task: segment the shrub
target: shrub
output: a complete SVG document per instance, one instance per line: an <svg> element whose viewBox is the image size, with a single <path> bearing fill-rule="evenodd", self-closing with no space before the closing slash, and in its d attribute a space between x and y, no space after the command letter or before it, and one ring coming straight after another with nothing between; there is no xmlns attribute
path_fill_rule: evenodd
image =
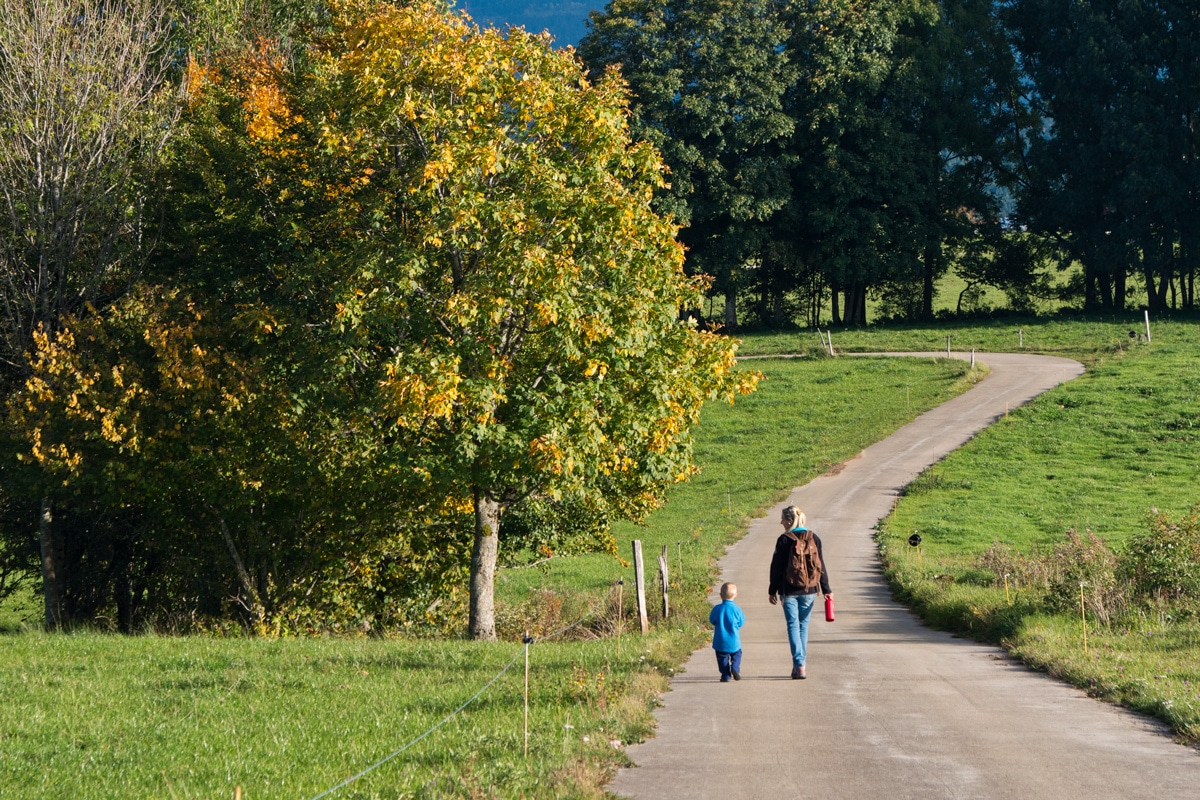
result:
<svg viewBox="0 0 1200 800"><path fill-rule="evenodd" d="M1200 598L1200 505L1196 505L1175 522L1156 509L1152 510L1147 529L1135 535L1129 542L1121 564L1121 573L1137 597L1165 601L1174 601Z"/></svg>
<svg viewBox="0 0 1200 800"><path fill-rule="evenodd" d="M1127 584L1117 577L1118 558L1104 541L1088 531L1085 538L1069 529L1066 540L1054 546L1052 566L1054 570L1049 582L1046 603L1051 610L1061 613L1069 613L1079 608L1081 584L1083 589L1085 607L1105 625L1109 624L1113 616L1121 612L1128 604Z"/></svg>
<svg viewBox="0 0 1200 800"><path fill-rule="evenodd" d="M988 572L993 576L992 585L999 587L1004 586L1006 574L1010 588L1015 590L1025 588L1044 588L1050 583L1051 567L1047 559L1036 555L1026 556L1013 547L996 541L976 560L976 569Z"/></svg>

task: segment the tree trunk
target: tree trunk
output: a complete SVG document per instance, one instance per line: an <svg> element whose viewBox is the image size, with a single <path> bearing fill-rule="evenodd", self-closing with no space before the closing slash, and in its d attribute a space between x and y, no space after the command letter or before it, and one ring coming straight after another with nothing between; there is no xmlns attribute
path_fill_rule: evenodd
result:
<svg viewBox="0 0 1200 800"><path fill-rule="evenodd" d="M1153 266L1153 258L1148 256L1143 256L1143 275L1147 296L1147 307L1151 312L1156 311L1160 308L1159 303L1159 298L1158 283Z"/></svg>
<svg viewBox="0 0 1200 800"><path fill-rule="evenodd" d="M731 333L736 332L737 328L736 290L732 288L728 288L725 294L725 327L727 333Z"/></svg>
<svg viewBox="0 0 1200 800"><path fill-rule="evenodd" d="M59 560L53 534L53 518L51 502L47 496L42 499L39 521L39 532L42 566L45 624L46 630L55 630L61 627L62 620L61 587L59 573Z"/></svg>
<svg viewBox="0 0 1200 800"><path fill-rule="evenodd" d="M1191 310L1195 307L1194 285L1196 258L1200 253L1200 237L1194 228L1185 227L1180 233L1180 260L1181 264L1180 277L1183 310Z"/></svg>
<svg viewBox="0 0 1200 800"><path fill-rule="evenodd" d="M1113 300L1111 275L1107 273L1101 273L1097 278L1100 294L1100 302L1102 307L1106 309L1113 309Z"/></svg>
<svg viewBox="0 0 1200 800"><path fill-rule="evenodd" d="M1165 309L1170 278L1172 273L1172 260L1166 249L1172 245L1164 243L1161 237L1151 234L1142 243L1142 267L1147 295L1147 307L1151 312Z"/></svg>
<svg viewBox="0 0 1200 800"><path fill-rule="evenodd" d="M1158 309L1166 309L1168 305L1168 295L1174 284L1174 279L1176 260L1174 250L1174 239L1164 233L1159 239L1160 252L1159 265L1160 278L1158 302Z"/></svg>
<svg viewBox="0 0 1200 800"><path fill-rule="evenodd" d="M232 560L243 590L246 594L249 603L247 607L251 614L254 621L258 622L264 619L266 613L264 604L254 582L251 577L241 558L229 528L222 515L218 513L215 507L208 505L209 510L217 519L222 537Z"/></svg>
<svg viewBox="0 0 1200 800"><path fill-rule="evenodd" d="M1096 269L1093 263L1084 262L1083 266L1084 272L1084 312L1093 311L1098 310L1098 296L1096 286L1097 281L1096 276ZM1095 249L1091 254L1095 256Z"/></svg>
<svg viewBox="0 0 1200 800"><path fill-rule="evenodd" d="M478 489L474 492L475 522L475 533L471 564L470 587L469 637L473 639L496 640L494 593L494 580L498 557L498 534L502 510L501 504Z"/></svg>
<svg viewBox="0 0 1200 800"><path fill-rule="evenodd" d="M924 253L924 265L921 318L927 320L933 320L933 304L935 293L935 281L940 267L941 247L940 242L928 244Z"/></svg>
<svg viewBox="0 0 1200 800"><path fill-rule="evenodd" d="M782 328L786 323L784 307L784 294L782 289L776 288L772 290L771 299L771 313L773 325L777 329Z"/></svg>
<svg viewBox="0 0 1200 800"><path fill-rule="evenodd" d="M845 304L844 323L848 325L866 325L866 286L860 281L855 281L845 290Z"/></svg>
<svg viewBox="0 0 1200 800"><path fill-rule="evenodd" d="M837 284L831 284L831 325L837 326L842 323L838 298L839 292L839 288Z"/></svg>

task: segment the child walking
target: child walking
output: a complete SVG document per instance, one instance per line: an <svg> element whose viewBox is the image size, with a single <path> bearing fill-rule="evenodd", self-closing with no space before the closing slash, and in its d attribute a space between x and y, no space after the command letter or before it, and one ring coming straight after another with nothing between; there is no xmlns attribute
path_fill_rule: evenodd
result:
<svg viewBox="0 0 1200 800"><path fill-rule="evenodd" d="M742 654L739 629L745 624L744 613L734 601L737 595L737 588L735 584L727 582L721 586L720 595L723 602L713 607L709 619L714 628L713 643L722 682L741 679L740 668Z"/></svg>

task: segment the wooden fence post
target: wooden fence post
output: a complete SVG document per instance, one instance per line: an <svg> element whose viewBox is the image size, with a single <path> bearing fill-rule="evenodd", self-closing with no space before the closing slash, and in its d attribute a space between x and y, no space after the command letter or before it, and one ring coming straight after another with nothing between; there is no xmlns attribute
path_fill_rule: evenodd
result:
<svg viewBox="0 0 1200 800"><path fill-rule="evenodd" d="M648 634L648 621L646 604L644 567L642 549L642 544L640 540L633 540L632 544L635 570L635 580L638 612L642 635Z"/></svg>
<svg viewBox="0 0 1200 800"><path fill-rule="evenodd" d="M528 761L529 721L529 676L530 672L529 663L529 650L530 644L534 641L527 629L523 639L524 647L525 672L524 677L524 757Z"/></svg>
<svg viewBox="0 0 1200 800"><path fill-rule="evenodd" d="M617 654L619 660L621 652L621 642L623 610L623 593L624 579L617 580L617 593L618 597L617 604Z"/></svg>
<svg viewBox="0 0 1200 800"><path fill-rule="evenodd" d="M668 561L668 545L663 545L661 554L658 559L662 596L662 611L664 620L669 618L669 584Z"/></svg>

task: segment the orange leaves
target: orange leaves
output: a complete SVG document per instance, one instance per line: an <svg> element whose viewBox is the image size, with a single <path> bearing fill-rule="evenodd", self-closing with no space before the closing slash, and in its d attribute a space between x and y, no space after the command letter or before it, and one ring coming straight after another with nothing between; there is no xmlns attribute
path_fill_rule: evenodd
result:
<svg viewBox="0 0 1200 800"><path fill-rule="evenodd" d="M248 116L247 131L251 138L273 140L278 138L282 130L280 119L286 112L282 95L277 85L273 83L251 84L248 91L244 107Z"/></svg>
<svg viewBox="0 0 1200 800"><path fill-rule="evenodd" d="M272 141L279 138L285 126L292 121L294 116L289 108L280 85L285 68L283 57L273 42L266 39L259 39L254 50L237 66L244 96L243 108L247 118L247 132L251 138Z"/></svg>
<svg viewBox="0 0 1200 800"><path fill-rule="evenodd" d="M208 96L220 91L231 92L239 98L247 133L251 139L271 143L280 139L286 127L303 119L290 108L282 84L287 69L285 59L276 42L260 37L249 51L230 57L218 59L215 63L202 63L190 55L184 72L190 107L194 108Z"/></svg>
<svg viewBox="0 0 1200 800"><path fill-rule="evenodd" d="M189 54L185 69L184 82L189 105L194 107L209 85L217 79L216 71L209 64L203 64L196 59L194 55Z"/></svg>
<svg viewBox="0 0 1200 800"><path fill-rule="evenodd" d="M541 436L532 440L529 445L530 455L537 469L550 474L560 475L570 470L573 465L573 461L556 441L556 437L548 436Z"/></svg>

